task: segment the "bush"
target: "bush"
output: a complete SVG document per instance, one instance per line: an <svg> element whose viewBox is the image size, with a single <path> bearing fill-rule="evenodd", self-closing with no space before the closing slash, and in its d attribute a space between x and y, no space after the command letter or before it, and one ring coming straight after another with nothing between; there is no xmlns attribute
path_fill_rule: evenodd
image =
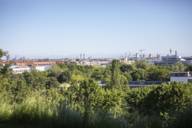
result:
<svg viewBox="0 0 192 128"><path fill-rule="evenodd" d="M192 105L188 106L183 112L180 112L176 113L176 117L174 118L176 118L172 123L171 122L169 127L172 128L191 128L192 126Z"/></svg>
<svg viewBox="0 0 192 128"><path fill-rule="evenodd" d="M186 101L185 100L184 95L184 91L182 86L180 85L162 85L157 87L151 91L149 93L141 102L141 107L140 112L147 114L157 114L159 115L161 113L170 113L178 111L183 107Z"/></svg>

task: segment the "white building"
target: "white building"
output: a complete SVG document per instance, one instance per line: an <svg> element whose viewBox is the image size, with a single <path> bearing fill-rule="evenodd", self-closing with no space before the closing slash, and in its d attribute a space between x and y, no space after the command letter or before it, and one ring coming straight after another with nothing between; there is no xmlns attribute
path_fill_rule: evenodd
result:
<svg viewBox="0 0 192 128"><path fill-rule="evenodd" d="M170 81L173 82L178 82L185 83L192 82L192 74L189 72L174 72L176 73L171 73Z"/></svg>
<svg viewBox="0 0 192 128"><path fill-rule="evenodd" d="M16 65L12 65L11 67L10 65L10 68L14 74L20 74L25 72L29 72L33 69L35 69L37 71L45 71L51 68L51 65L42 65L33 67L27 66Z"/></svg>
<svg viewBox="0 0 192 128"><path fill-rule="evenodd" d="M41 65L39 66L35 66L35 70L40 71L45 71L51 68L51 65Z"/></svg>
<svg viewBox="0 0 192 128"><path fill-rule="evenodd" d="M13 73L16 74L20 74L26 72L30 72L31 70L31 68L27 66L20 66L14 65L9 68L12 69Z"/></svg>

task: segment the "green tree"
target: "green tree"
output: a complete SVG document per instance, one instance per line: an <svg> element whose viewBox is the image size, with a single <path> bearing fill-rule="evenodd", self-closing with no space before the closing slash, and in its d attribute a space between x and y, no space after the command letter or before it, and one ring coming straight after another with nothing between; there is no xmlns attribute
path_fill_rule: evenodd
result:
<svg viewBox="0 0 192 128"><path fill-rule="evenodd" d="M4 55L4 53L2 49L0 49L0 57L1 59Z"/></svg>
<svg viewBox="0 0 192 128"><path fill-rule="evenodd" d="M187 65L186 69L184 70L187 71L192 71L192 65Z"/></svg>
<svg viewBox="0 0 192 128"><path fill-rule="evenodd" d="M124 73L133 71L134 67L133 65L128 65L124 64L120 66L121 73L122 71Z"/></svg>
<svg viewBox="0 0 192 128"><path fill-rule="evenodd" d="M174 65L172 65L172 71L175 72L181 72L185 71L186 68L184 64L180 62L179 62Z"/></svg>
<svg viewBox="0 0 192 128"><path fill-rule="evenodd" d="M73 99L77 100L75 101L79 103L80 103L80 104L83 108L83 127L85 128L90 126L92 121L93 113L94 115L94 110L97 109L98 104L99 102L100 92L100 88L93 80L89 79L90 80L85 80L81 82L79 88L78 87L78 92L75 92L75 95L71 94L73 95Z"/></svg>
<svg viewBox="0 0 192 128"><path fill-rule="evenodd" d="M92 70L91 78L95 79L96 80L103 80L103 78L104 70L101 68L97 68L93 67L93 72Z"/></svg>
<svg viewBox="0 0 192 128"><path fill-rule="evenodd" d="M128 82L131 81L132 81L132 77L130 73L124 73L123 75L126 77Z"/></svg>
<svg viewBox="0 0 192 128"><path fill-rule="evenodd" d="M0 74L4 75L5 77L9 76L7 75L11 73L10 67L9 69L10 65L10 64L1 65L0 63ZM1 48L0 51L0 60L1 62L1 58L4 56L8 56L8 52L4 52Z"/></svg>
<svg viewBox="0 0 192 128"><path fill-rule="evenodd" d="M146 75L145 70L143 69L136 69L132 72L131 73L132 78L134 81L143 80L144 80Z"/></svg>
<svg viewBox="0 0 192 128"><path fill-rule="evenodd" d="M71 79L71 75L69 71L66 71L61 73L57 76L57 80L61 83L65 82L69 82Z"/></svg>
<svg viewBox="0 0 192 128"><path fill-rule="evenodd" d="M149 93L141 102L140 108L141 106L141 112L145 113L146 114L156 114L158 115L162 113L172 113L178 111L185 105L186 101L184 94L184 90L183 90L182 86L173 84L174 85L162 85L157 87L151 91Z"/></svg>
<svg viewBox="0 0 192 128"><path fill-rule="evenodd" d="M125 89L124 91L120 88L114 88L106 90L105 90L103 94L102 95L102 100L100 108L102 108L102 112L103 110L105 114L113 114L111 115L115 118L120 117L125 114L126 107L125 96L125 91L126 93Z"/></svg>
<svg viewBox="0 0 192 128"><path fill-rule="evenodd" d="M118 60L114 60L112 61L111 74L112 72L111 77L111 85L112 87L116 87L120 86L120 75L119 62Z"/></svg>
<svg viewBox="0 0 192 128"><path fill-rule="evenodd" d="M148 61L143 60L141 61L136 61L135 63L135 67L138 68L143 69L147 69L149 65L147 62Z"/></svg>
<svg viewBox="0 0 192 128"><path fill-rule="evenodd" d="M154 66L150 68L146 71L148 72L147 75L147 80L152 81L168 81L169 79L170 71L168 69L160 67L156 67Z"/></svg>

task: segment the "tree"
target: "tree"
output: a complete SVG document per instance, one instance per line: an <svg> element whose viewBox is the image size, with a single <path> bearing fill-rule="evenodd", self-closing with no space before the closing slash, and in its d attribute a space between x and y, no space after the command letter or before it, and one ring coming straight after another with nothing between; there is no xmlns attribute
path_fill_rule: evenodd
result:
<svg viewBox="0 0 192 128"><path fill-rule="evenodd" d="M172 65L172 71L175 72L181 72L185 71L186 68L184 64L180 62L179 62L174 65Z"/></svg>
<svg viewBox="0 0 192 128"><path fill-rule="evenodd" d="M132 65L128 65L124 64L125 65L121 65L120 68L121 72L125 73L126 72L131 72L134 68Z"/></svg>
<svg viewBox="0 0 192 128"><path fill-rule="evenodd" d="M71 76L70 72L66 71L61 73L57 76L57 80L61 83L65 82L69 82L71 78Z"/></svg>
<svg viewBox="0 0 192 128"><path fill-rule="evenodd" d="M181 109L186 103L186 99L185 99L183 87L180 85L172 84L174 85L162 85L157 87L151 91L149 93L141 102L141 109L140 111L146 114L155 114L159 115L161 113L170 113L175 112Z"/></svg>
<svg viewBox="0 0 192 128"><path fill-rule="evenodd" d="M91 79L92 78L96 80L102 80L103 78L103 69L99 68L95 68L92 73L91 75Z"/></svg>
<svg viewBox="0 0 192 128"><path fill-rule="evenodd" d="M147 69L148 65L148 63L144 60L142 61L136 61L135 63L135 67L138 68L143 69Z"/></svg>
<svg viewBox="0 0 192 128"><path fill-rule="evenodd" d="M143 69L138 69L134 70L131 74L133 81L144 80L145 78L145 70Z"/></svg>
<svg viewBox="0 0 192 128"><path fill-rule="evenodd" d="M83 115L83 127L85 128L89 127L92 119L92 115L94 114L94 110L98 108L99 98L101 95L100 93L101 89L96 83L94 80L90 79L88 80L81 81L79 86L71 86L69 89L71 90L68 90L70 99L72 99L68 102L71 102L73 104L72 106L78 107L74 109L76 109L81 110L81 111ZM82 109L81 108L82 106Z"/></svg>
<svg viewBox="0 0 192 128"><path fill-rule="evenodd" d="M124 75L127 79L127 81L132 81L132 75L131 77L130 73L124 73Z"/></svg>
<svg viewBox="0 0 192 128"><path fill-rule="evenodd" d="M148 72L147 76L147 80L152 81L168 81L169 80L169 76L170 72L168 69L157 67L153 67L149 69Z"/></svg>
<svg viewBox="0 0 192 128"><path fill-rule="evenodd" d="M9 64L1 65L0 63L0 74L6 75L10 73L11 72L9 66L11 65ZM1 49L0 50L0 61L1 59L1 58L5 56L9 56L8 53L9 52L6 52Z"/></svg>
<svg viewBox="0 0 192 128"><path fill-rule="evenodd" d="M101 106L99 106L102 110L104 114L109 114L113 116L114 118L121 117L124 113L125 115L125 110L127 109L126 106L125 97L126 91L121 88L111 88L113 89L108 89L104 91L103 95L101 96L102 98Z"/></svg>
<svg viewBox="0 0 192 128"><path fill-rule="evenodd" d="M127 86L128 84L128 80L126 76L122 75L120 75L120 85L123 86Z"/></svg>
<svg viewBox="0 0 192 128"><path fill-rule="evenodd" d="M34 70L30 72L26 72L22 74L28 86L30 86L34 88L41 88L41 87L43 88L47 86L49 86L49 82L47 81L52 81L53 84L54 82L53 80L49 80L53 78L51 77L47 77L47 76L46 72L38 72Z"/></svg>
<svg viewBox="0 0 192 128"><path fill-rule="evenodd" d="M47 88L50 89L48 88L58 87L59 84L56 78L54 77L49 77L47 80L46 84L46 88Z"/></svg>
<svg viewBox="0 0 192 128"><path fill-rule="evenodd" d="M187 65L187 69L186 67L185 71L190 71L191 73L192 69L192 65Z"/></svg>
<svg viewBox="0 0 192 128"><path fill-rule="evenodd" d="M103 74L103 78L102 79L106 84L107 86L111 86L111 75L112 77L111 73L112 75L111 70L111 66L107 66L104 70Z"/></svg>
<svg viewBox="0 0 192 128"><path fill-rule="evenodd" d="M9 68L10 66L11 65L7 64L1 67L0 68L0 74L7 75L11 73L11 69Z"/></svg>
<svg viewBox="0 0 192 128"><path fill-rule="evenodd" d="M0 57L1 59L4 55L4 53L2 49L0 49Z"/></svg>
<svg viewBox="0 0 192 128"><path fill-rule="evenodd" d="M112 62L111 73L112 73L111 76L112 74L111 79L111 86L113 87L117 86L115 87L120 86L120 75L119 62L118 60L113 60Z"/></svg>

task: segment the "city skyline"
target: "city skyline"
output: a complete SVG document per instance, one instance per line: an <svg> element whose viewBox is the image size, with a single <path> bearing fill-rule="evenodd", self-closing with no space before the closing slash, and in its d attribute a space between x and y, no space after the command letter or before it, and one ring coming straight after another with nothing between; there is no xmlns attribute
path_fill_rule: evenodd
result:
<svg viewBox="0 0 192 128"><path fill-rule="evenodd" d="M165 55L169 53L169 49L177 50L179 55L186 56L191 56L192 54L191 46L192 34L192 1L188 0L160 0L162 1L140 0L136 1L130 0L103 0L91 1L83 0L81 1L73 0L69 2L58 0L35 0L31 1L27 0L0 0L0 48L8 50L12 56L41 57L66 57L79 56L82 52L89 56L119 56L129 52L134 53L139 52L140 49L145 49L144 53L148 53Z"/></svg>

